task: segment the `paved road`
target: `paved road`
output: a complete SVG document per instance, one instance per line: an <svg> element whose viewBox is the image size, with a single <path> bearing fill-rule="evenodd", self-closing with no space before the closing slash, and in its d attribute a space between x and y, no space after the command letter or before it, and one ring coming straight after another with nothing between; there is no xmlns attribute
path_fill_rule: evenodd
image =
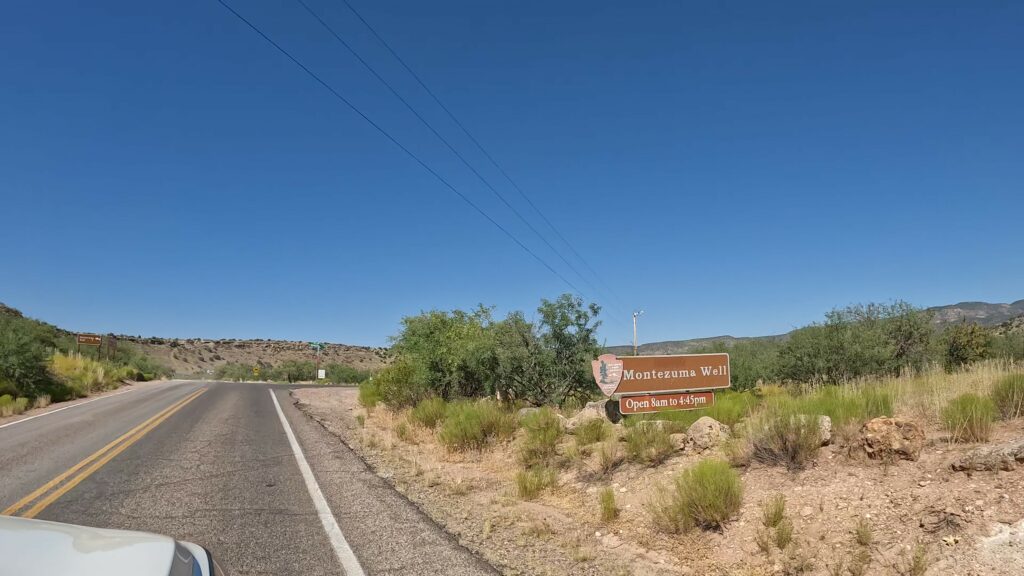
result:
<svg viewBox="0 0 1024 576"><path fill-rule="evenodd" d="M179 382L151 386L0 428L0 509L7 513L86 525L152 531L204 544L232 575L281 575L343 574L343 560L369 574L496 574L492 568L462 547L371 472L349 449L294 408L287 387L255 384ZM305 476L281 419L283 415L308 466L309 478ZM335 522L340 534L328 535Z"/></svg>

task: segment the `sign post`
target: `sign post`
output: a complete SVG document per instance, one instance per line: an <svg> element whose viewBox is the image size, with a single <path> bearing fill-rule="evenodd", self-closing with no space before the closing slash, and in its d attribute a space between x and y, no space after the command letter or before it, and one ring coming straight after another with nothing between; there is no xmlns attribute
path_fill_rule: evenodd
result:
<svg viewBox="0 0 1024 576"><path fill-rule="evenodd" d="M729 356L726 352L710 354L617 357L613 354L603 354L591 363L595 381L603 393L611 399L606 405L609 418L615 422L623 414L632 414L676 410L690 410L714 406L714 390L730 388L730 375Z"/></svg>

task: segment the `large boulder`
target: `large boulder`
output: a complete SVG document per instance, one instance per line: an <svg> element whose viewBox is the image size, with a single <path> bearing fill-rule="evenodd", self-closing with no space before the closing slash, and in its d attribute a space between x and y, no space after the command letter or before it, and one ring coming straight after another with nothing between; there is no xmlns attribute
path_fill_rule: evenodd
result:
<svg viewBox="0 0 1024 576"><path fill-rule="evenodd" d="M574 433L575 429L581 424L586 421L596 419L606 420L605 404L609 400L602 400L594 402L587 402L585 406L575 415L567 420L565 424L565 430L569 433Z"/></svg>
<svg viewBox="0 0 1024 576"><path fill-rule="evenodd" d="M707 416L702 416L689 427L687 431L688 441L688 446L697 451L702 451L710 449L729 439L731 435L729 427Z"/></svg>
<svg viewBox="0 0 1024 576"><path fill-rule="evenodd" d="M918 424L912 421L898 418L884 417L879 417L866 422L862 427L856 440L850 450L861 451L870 458L874 459L891 460L902 459L914 461L918 459L925 440L925 434L923 428Z"/></svg>

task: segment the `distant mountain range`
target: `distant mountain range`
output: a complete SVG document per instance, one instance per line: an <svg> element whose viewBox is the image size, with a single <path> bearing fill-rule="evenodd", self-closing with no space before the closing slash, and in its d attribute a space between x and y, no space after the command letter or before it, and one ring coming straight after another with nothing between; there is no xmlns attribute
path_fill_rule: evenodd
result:
<svg viewBox="0 0 1024 576"><path fill-rule="evenodd" d="M1024 322L1018 318L1024 316L1024 299L1010 303L960 302L962 303L927 308L934 314L933 324L940 327L963 321L976 323L988 327L1006 326L1013 330ZM785 340L790 333L785 334L749 337L736 337L728 335L684 340L665 341L642 344L638 347L638 354L645 355L685 354L714 343L723 343L731 345L737 342L755 340ZM605 350L611 353L624 355L632 353L632 345L607 346Z"/></svg>

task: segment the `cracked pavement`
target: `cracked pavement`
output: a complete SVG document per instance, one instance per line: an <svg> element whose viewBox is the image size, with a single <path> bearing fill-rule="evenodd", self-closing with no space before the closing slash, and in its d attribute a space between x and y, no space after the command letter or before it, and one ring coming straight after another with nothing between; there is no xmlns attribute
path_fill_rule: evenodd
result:
<svg viewBox="0 0 1024 576"><path fill-rule="evenodd" d="M9 505L154 414L202 386L210 389L157 427L41 512L38 518L86 525L149 531L195 542L208 548L231 575L343 574L317 515L267 390L273 389L341 529L368 574L497 574L489 565L463 547L365 466L346 446L294 408L286 386L231 383L187 382L156 385L0 430L0 443L6 447L0 459L4 482L0 482L0 508Z"/></svg>

